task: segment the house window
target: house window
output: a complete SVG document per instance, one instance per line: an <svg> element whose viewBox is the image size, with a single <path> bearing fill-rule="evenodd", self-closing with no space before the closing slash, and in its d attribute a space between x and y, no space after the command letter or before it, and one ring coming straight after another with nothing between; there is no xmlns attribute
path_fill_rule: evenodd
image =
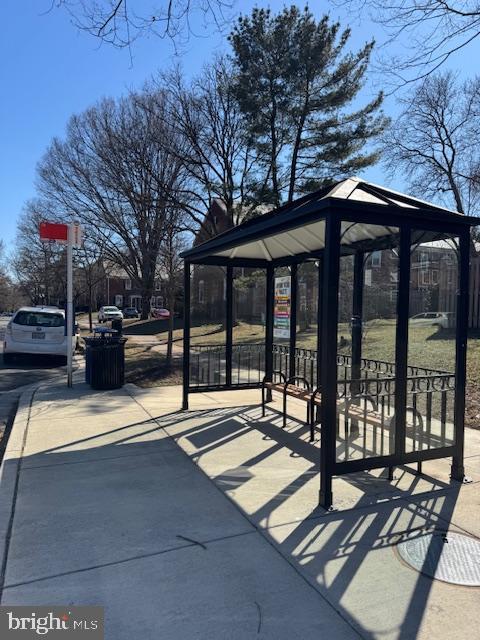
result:
<svg viewBox="0 0 480 640"><path fill-rule="evenodd" d="M429 254L426 252L421 252L420 258L421 266L424 269L428 267L429 263Z"/></svg>
<svg viewBox="0 0 480 640"><path fill-rule="evenodd" d="M119 294L115 295L115 306L120 307L122 307L123 303L123 296Z"/></svg>
<svg viewBox="0 0 480 640"><path fill-rule="evenodd" d="M371 263L372 267L380 267L381 265L381 251L374 251L371 255Z"/></svg>
<svg viewBox="0 0 480 640"><path fill-rule="evenodd" d="M426 285L430 284L430 271L426 270L422 270L421 275L422 275L422 279L421 280L423 285Z"/></svg>
<svg viewBox="0 0 480 640"><path fill-rule="evenodd" d="M438 283L438 271L434 270L431 273L431 280L432 284L437 285Z"/></svg>
<svg viewBox="0 0 480 640"><path fill-rule="evenodd" d="M125 289L127 290L131 290L132 288L132 283L131 279L127 278L126 280L125 278Z"/></svg>
<svg viewBox="0 0 480 640"><path fill-rule="evenodd" d="M205 303L205 284L204 280L200 280L198 283L198 301L201 305Z"/></svg>

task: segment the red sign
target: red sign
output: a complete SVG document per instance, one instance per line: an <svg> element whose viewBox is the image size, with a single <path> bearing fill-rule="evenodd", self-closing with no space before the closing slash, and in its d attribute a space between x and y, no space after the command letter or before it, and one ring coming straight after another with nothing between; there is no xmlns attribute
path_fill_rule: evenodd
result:
<svg viewBox="0 0 480 640"><path fill-rule="evenodd" d="M40 233L40 241L48 241L67 242L68 238L68 225L61 223L41 222L39 227Z"/></svg>

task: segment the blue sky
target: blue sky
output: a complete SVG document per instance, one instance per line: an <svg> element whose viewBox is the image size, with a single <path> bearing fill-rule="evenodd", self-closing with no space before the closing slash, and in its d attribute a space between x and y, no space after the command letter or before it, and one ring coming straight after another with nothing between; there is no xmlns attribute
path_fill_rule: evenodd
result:
<svg viewBox="0 0 480 640"><path fill-rule="evenodd" d="M228 48L225 36L210 31L208 37L191 38L177 57L170 43L152 36L137 41L133 47L133 66L127 50L121 50L105 45L100 46L94 38L77 30L64 10L54 9L48 12L52 0L2 0L2 35L0 39L0 84L2 91L0 103L0 214L1 236L10 249L15 236L16 220L26 200L35 195L35 167L53 136L62 136L67 120L73 113L81 111L103 96L117 96L140 85L159 69L167 68L180 58L187 73L194 75L212 55ZM383 36L376 26L364 20L361 25L353 23L352 47L358 48L374 34L379 41ZM462 68L464 74L475 73L475 62L480 52L480 46L475 43L465 53L458 55L451 64ZM327 4L311 2L313 12L319 15L328 11L346 25L346 16ZM263 1L238 0L235 7L248 14L254 5L267 6ZM370 180L386 183L381 167L374 167L364 174ZM286 3L272 0L269 4L274 11L279 9ZM399 176L390 186L403 188L402 180ZM207 33L198 20L194 27L200 33ZM364 97L367 98L374 92L371 86L365 89ZM387 113L394 108L392 100L386 104Z"/></svg>

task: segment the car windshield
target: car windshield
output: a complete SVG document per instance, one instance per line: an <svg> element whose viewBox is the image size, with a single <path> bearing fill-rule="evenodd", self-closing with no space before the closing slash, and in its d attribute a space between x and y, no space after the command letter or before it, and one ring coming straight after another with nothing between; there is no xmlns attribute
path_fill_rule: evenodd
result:
<svg viewBox="0 0 480 640"><path fill-rule="evenodd" d="M104 311L111 312L116 312L120 310L116 307L104 307Z"/></svg>
<svg viewBox="0 0 480 640"><path fill-rule="evenodd" d="M55 327L64 327L64 315L57 313L50 313L38 311L19 311L13 321L16 324L26 326Z"/></svg>

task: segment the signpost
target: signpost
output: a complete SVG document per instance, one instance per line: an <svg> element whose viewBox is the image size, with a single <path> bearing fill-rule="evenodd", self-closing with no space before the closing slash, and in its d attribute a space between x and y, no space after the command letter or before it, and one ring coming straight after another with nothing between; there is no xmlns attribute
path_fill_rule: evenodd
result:
<svg viewBox="0 0 480 640"><path fill-rule="evenodd" d="M67 245L67 286L66 325L67 347L67 385L72 388L72 376L73 354L72 350L73 330L74 321L73 314L73 247L78 248L82 246L82 230L79 223L74 222L69 224L61 223L54 223L45 221L40 223L40 240L43 242L53 242Z"/></svg>

